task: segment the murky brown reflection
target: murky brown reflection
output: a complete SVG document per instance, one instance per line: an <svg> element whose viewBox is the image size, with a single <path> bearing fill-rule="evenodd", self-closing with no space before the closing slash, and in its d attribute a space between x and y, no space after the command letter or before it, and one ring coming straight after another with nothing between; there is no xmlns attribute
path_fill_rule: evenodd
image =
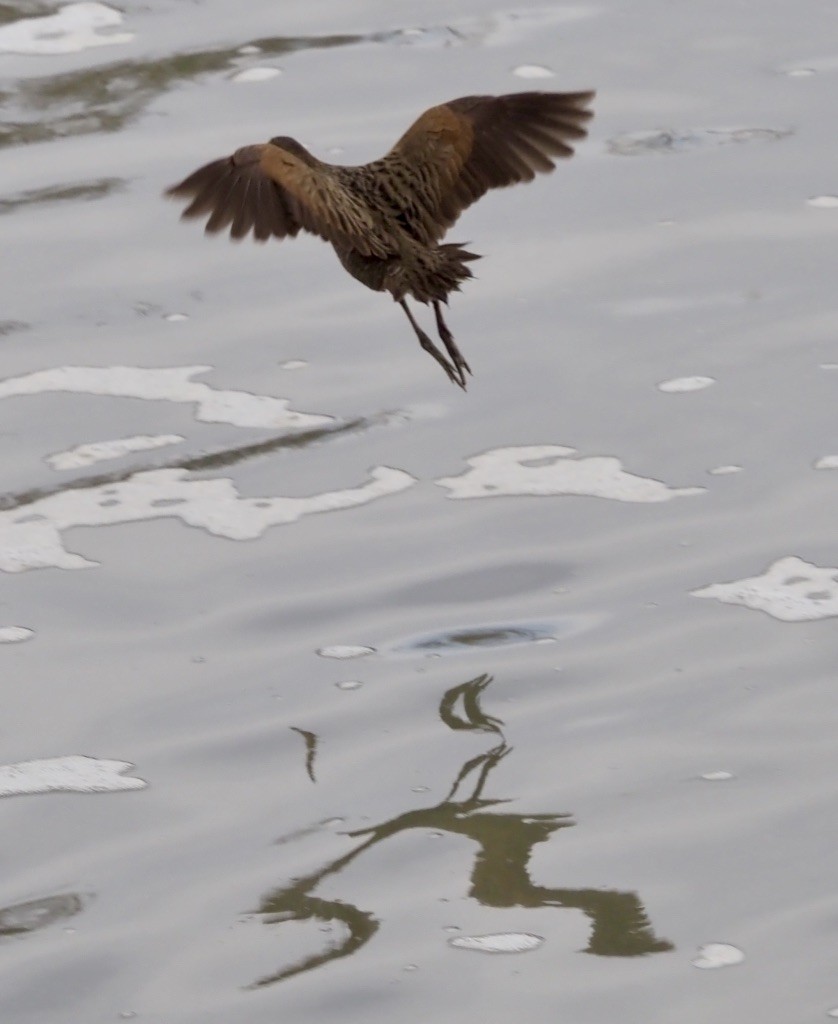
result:
<svg viewBox="0 0 838 1024"><path fill-rule="evenodd" d="M125 183L124 179L116 178L104 178L69 186L58 186L21 192L10 197L0 199L0 214L11 212L23 206L70 200L88 200L100 198L122 189Z"/></svg>
<svg viewBox="0 0 838 1024"><path fill-rule="evenodd" d="M19 82L13 98L16 103L0 128L0 147L44 141L63 136L120 130L136 118L157 97L179 82L195 79L203 74L235 69L241 57L236 47L168 56L147 62L121 61L62 74ZM242 41L259 47L263 56L278 56L299 50L349 45L364 41L362 36L326 36L322 37L280 38Z"/></svg>
<svg viewBox="0 0 838 1024"><path fill-rule="evenodd" d="M388 42L402 39L405 31L397 29L378 33L244 39L233 47L171 55L143 62L121 61L61 74L17 82L14 92L0 95L9 108L0 127L0 147L39 142L65 136L121 130L139 116L152 101L179 83L196 79L202 75L227 71L233 73L246 65L240 51L243 45L258 47L260 59L285 56L299 51Z"/></svg>
<svg viewBox="0 0 838 1024"><path fill-rule="evenodd" d="M268 892L256 911L268 925L293 920L341 921L348 931L345 940L255 981L248 988L264 987L351 954L370 940L380 924L373 913L339 900L325 900L310 894L321 880L342 870L367 850L393 836L412 829L443 831L470 837L479 847L471 870L468 894L486 907L571 908L583 911L591 922L591 934L584 952L605 956L635 956L673 949L671 942L657 938L637 893L610 890L557 888L534 885L527 868L534 845L547 841L554 832L575 825L568 813L500 814L487 811L510 800L482 796L491 772L512 750L502 734L502 721L483 712L480 698L493 677L483 674L445 692L438 713L445 726L455 731L487 732L496 736L499 741L488 751L469 760L462 766L445 798L434 806L411 810L375 826L345 833L364 840L352 851L288 885ZM313 779L312 745L307 742L307 770Z"/></svg>
<svg viewBox="0 0 838 1024"><path fill-rule="evenodd" d="M8 23L27 17L50 13L53 8L47 3L34 2L36 0L19 0L15 3L0 3L0 25Z"/></svg>
<svg viewBox="0 0 838 1024"><path fill-rule="evenodd" d="M306 773L312 782L316 782L314 770L314 763L316 758L318 738L316 733L296 727L290 727L292 731L296 732L302 737L305 744L306 754Z"/></svg>

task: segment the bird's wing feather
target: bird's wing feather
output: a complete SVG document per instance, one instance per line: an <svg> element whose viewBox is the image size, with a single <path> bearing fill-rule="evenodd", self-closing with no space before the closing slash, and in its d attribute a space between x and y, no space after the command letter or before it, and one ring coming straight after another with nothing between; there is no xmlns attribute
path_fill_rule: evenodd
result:
<svg viewBox="0 0 838 1024"><path fill-rule="evenodd" d="M242 239L252 232L256 240L264 241L271 237L294 237L302 228L333 243L354 248L364 255L387 256L389 250L372 213L358 197L342 187L329 166L311 158L312 165L277 144L269 143L242 147L231 156L210 162L167 191L169 197L192 200L182 213L183 219L208 217L205 229L208 233L217 233L229 228L232 239Z"/></svg>
<svg viewBox="0 0 838 1024"><path fill-rule="evenodd" d="M587 137L586 122L593 116L588 107L595 94L591 92L561 93L528 92L501 96L465 96L425 111L382 160L371 165L398 182L401 175L411 180L415 209L407 209L412 228L422 239L440 239L463 211L490 189L533 180L536 174L554 170L554 159L573 156L572 143Z"/></svg>
<svg viewBox="0 0 838 1024"><path fill-rule="evenodd" d="M174 198L191 200L181 215L186 219L208 218L205 229L209 233L217 233L229 228L231 237L241 240L251 231L257 240L264 241L271 237L283 238L296 235L302 226L293 211L287 197L262 170L261 161L265 145L251 145L239 149L231 156L213 161L201 167L178 184L168 189L166 195Z"/></svg>

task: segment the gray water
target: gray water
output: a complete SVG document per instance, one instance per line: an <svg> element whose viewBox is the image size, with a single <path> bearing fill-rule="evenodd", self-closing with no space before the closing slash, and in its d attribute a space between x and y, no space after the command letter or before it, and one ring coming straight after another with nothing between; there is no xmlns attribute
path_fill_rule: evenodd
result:
<svg viewBox="0 0 838 1024"><path fill-rule="evenodd" d="M52 23L53 7L15 0L0 7L0 223L4 255L0 336L0 656L3 708L0 724L0 1005L3 1023L359 1021L796 1022L836 1017L836 714L838 317L833 285L838 213L834 120L837 56L834 12L822 4L641 3L503 8L482 0L435 2L123 4L119 11L75 4ZM204 161L280 133L295 136L323 158L354 164L381 155L423 108L459 95L535 89L598 89L590 139L549 178L482 199L451 232L485 256L448 317L475 377L463 395L419 348L400 310L345 275L328 247L311 237L265 246L206 239L160 192Z"/></svg>

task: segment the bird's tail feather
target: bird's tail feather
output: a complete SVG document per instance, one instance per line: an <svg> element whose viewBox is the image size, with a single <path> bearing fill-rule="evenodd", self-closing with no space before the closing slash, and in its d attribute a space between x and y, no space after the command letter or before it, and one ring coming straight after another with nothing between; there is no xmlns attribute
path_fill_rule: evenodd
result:
<svg viewBox="0 0 838 1024"><path fill-rule="evenodd" d="M466 264L482 257L464 249L460 243L445 243L434 249L426 250L409 289L417 300L423 302L441 301L445 303L450 292L460 290L460 284L474 276Z"/></svg>

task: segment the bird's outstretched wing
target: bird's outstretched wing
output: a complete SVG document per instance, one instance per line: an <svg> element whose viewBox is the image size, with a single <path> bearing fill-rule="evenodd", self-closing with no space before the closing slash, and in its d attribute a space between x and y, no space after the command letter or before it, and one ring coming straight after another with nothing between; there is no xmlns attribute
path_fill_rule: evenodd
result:
<svg viewBox="0 0 838 1024"><path fill-rule="evenodd" d="M242 239L251 232L257 241L295 236L302 228L332 243L352 248L364 255L386 257L392 253L373 211L356 196L344 188L329 165L318 161L292 140L277 139L269 143L242 147L231 156L211 161L165 192L171 198L191 200L181 216L188 219L208 217L205 229L207 233L218 233L229 228L231 238Z"/></svg>
<svg viewBox="0 0 838 1024"><path fill-rule="evenodd" d="M573 156L573 143L587 137L586 124L593 115L588 108L595 95L593 91L567 93L529 92L499 96L468 96L431 108L421 115L383 159L371 165L399 187L403 181L410 184L411 202L407 205L409 225L415 234L427 241L440 239L464 210L490 189L533 180L536 174L551 172L555 167L553 159Z"/></svg>
<svg viewBox="0 0 838 1024"><path fill-rule="evenodd" d="M207 233L218 233L230 227L231 238L242 239L252 230L256 240L264 241L273 236L279 238L296 235L303 226L295 216L284 190L276 185L261 167L265 145L251 145L240 148L232 155L206 164L166 191L168 197L192 200L182 213L184 219L208 218L205 228Z"/></svg>

